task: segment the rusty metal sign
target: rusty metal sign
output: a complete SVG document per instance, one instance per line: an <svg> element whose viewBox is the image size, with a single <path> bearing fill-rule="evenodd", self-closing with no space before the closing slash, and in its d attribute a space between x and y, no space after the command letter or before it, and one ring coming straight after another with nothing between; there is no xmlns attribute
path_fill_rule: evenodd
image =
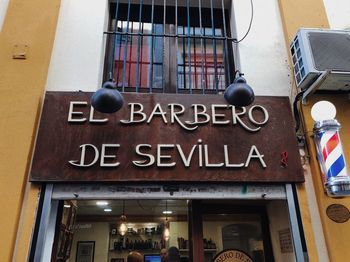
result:
<svg viewBox="0 0 350 262"><path fill-rule="evenodd" d="M246 108L236 108L227 104L222 96L218 95L135 94L131 93L124 93L125 104L121 110L113 114L102 114L94 111L90 104L91 93L77 92L47 92L45 98L35 149L29 181L55 182L74 181L94 181L120 181L209 182L300 182L304 181L289 102L287 97L257 97L254 104Z"/></svg>

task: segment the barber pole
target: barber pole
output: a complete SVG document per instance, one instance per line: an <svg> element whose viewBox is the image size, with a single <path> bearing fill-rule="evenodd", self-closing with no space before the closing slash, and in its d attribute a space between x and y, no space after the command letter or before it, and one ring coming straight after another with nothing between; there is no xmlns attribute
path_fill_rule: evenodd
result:
<svg viewBox="0 0 350 262"><path fill-rule="evenodd" d="M323 182L328 195L333 197L337 197L350 195L350 178L348 175L345 159L339 133L339 130L341 126L336 119L331 119L325 120L315 119L316 121L314 128L314 140L317 148L318 158L323 176Z"/></svg>

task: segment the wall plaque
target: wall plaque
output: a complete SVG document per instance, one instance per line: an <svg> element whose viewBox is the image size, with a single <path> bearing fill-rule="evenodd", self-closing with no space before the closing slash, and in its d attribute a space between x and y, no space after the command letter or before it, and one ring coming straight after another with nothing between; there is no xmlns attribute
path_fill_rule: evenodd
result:
<svg viewBox="0 0 350 262"><path fill-rule="evenodd" d="M237 108L227 105L222 95L139 94L131 93L124 93L125 104L121 110L113 114L102 114L94 111L90 104L91 93L77 92L47 92L45 98L30 175L30 181L56 182L73 181L144 181L187 182L191 181L234 182L300 182L304 181L288 97L257 97L254 104L246 108Z"/></svg>
<svg viewBox="0 0 350 262"><path fill-rule="evenodd" d="M328 217L332 220L337 223L344 223L348 221L350 217L350 213L347 207L343 205L339 204L333 204L329 206L328 206L326 210L326 213Z"/></svg>

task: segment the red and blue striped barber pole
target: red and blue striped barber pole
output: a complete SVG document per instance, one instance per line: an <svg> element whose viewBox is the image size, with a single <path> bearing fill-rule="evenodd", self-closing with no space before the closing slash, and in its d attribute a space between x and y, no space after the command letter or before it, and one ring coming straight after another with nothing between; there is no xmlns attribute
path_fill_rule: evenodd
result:
<svg viewBox="0 0 350 262"><path fill-rule="evenodd" d="M323 181L328 195L335 197L350 195L350 177L348 176L346 164L339 133L340 125L337 120L333 119L329 120L320 121L316 122L314 128L314 139L317 147L318 155L318 159L320 163L321 169L323 173Z"/></svg>

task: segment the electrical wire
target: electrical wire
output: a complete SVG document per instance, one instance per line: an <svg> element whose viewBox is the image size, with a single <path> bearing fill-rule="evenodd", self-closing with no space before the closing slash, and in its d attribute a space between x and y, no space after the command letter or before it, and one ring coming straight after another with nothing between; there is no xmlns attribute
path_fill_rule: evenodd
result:
<svg viewBox="0 0 350 262"><path fill-rule="evenodd" d="M248 35L251 29L253 19L254 15L253 1L251 0L250 0L251 6L251 17L248 29L244 36L239 40L233 40L234 43L239 43L245 39Z"/></svg>
<svg viewBox="0 0 350 262"><path fill-rule="evenodd" d="M304 94L305 90L297 94L294 100L293 105L293 111L296 124L295 127L295 132L299 132L298 131L300 127L300 115L298 109L298 102L303 95Z"/></svg>

